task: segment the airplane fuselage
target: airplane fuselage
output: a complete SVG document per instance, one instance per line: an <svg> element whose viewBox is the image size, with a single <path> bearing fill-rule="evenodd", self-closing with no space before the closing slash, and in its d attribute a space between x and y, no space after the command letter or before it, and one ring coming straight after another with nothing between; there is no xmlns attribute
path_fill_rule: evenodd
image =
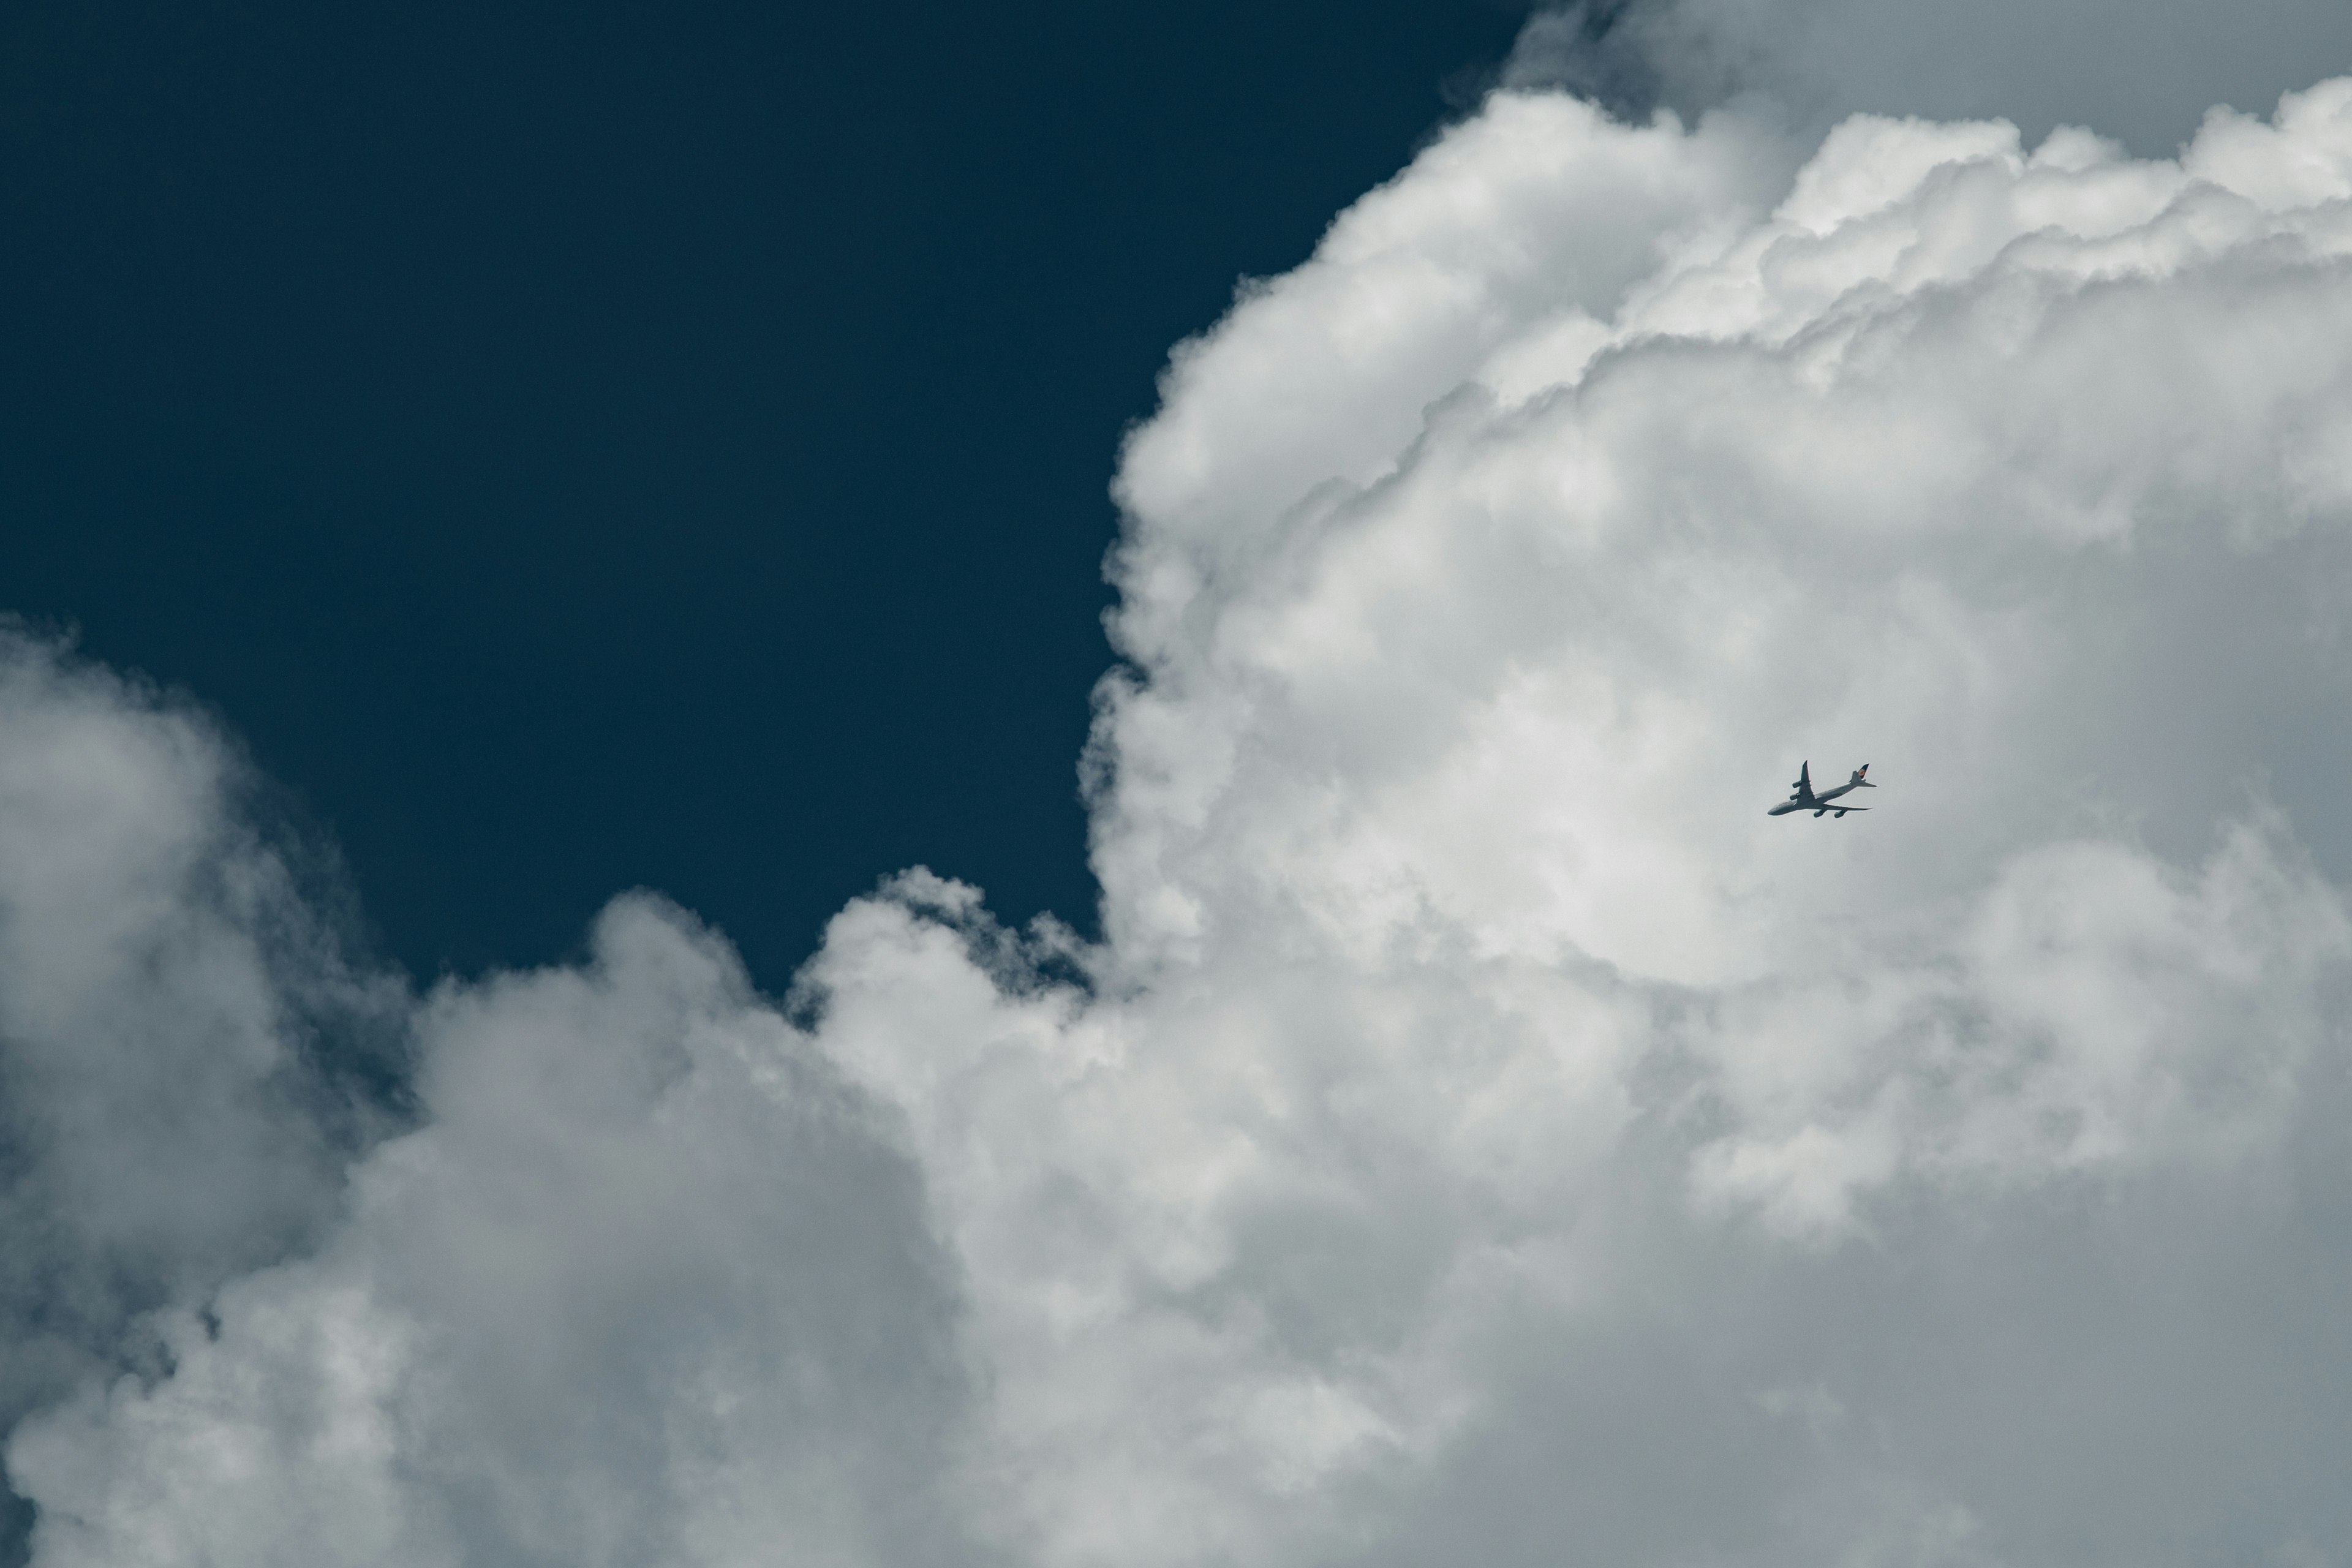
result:
<svg viewBox="0 0 2352 1568"><path fill-rule="evenodd" d="M1817 816L1832 813L1842 816L1848 810L1864 810L1868 808L1836 805L1840 798L1859 788L1873 787L1866 779L1867 765L1857 771L1848 784L1816 793L1810 784L1810 768L1808 763L1802 767L1795 787L1797 793L1789 800L1768 809L1768 816L1775 816L1798 812L1810 812Z"/></svg>
<svg viewBox="0 0 2352 1568"><path fill-rule="evenodd" d="M1791 800L1769 809L1768 815L1774 816L1806 810L1830 809L1832 802L1852 792L1857 785L1849 784L1813 795L1807 798Z"/></svg>

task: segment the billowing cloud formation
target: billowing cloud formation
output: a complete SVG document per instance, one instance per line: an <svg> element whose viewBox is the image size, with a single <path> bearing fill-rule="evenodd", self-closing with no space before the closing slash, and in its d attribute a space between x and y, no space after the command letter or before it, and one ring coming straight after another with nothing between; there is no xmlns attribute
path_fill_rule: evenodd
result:
<svg viewBox="0 0 2352 1568"><path fill-rule="evenodd" d="M782 1019L753 1000L731 954L676 911L637 896L607 910L583 968L442 990L421 1013L423 1129L381 1146L353 1169L347 1218L318 1255L254 1274L156 1320L170 1376L94 1386L32 1426L11 1449L16 1473L40 1503L39 1561L68 1563L737 1563L772 1560L781 1542L808 1562L968 1563L933 1497L942 1420L959 1396L944 1271L921 1226L913 1173L883 1142L875 1116Z"/></svg>
<svg viewBox="0 0 2352 1568"><path fill-rule="evenodd" d="M1801 157L1731 119L1626 126L1560 95L1502 93L1173 361L1161 411L1123 454L1120 648L1089 757L1106 942L996 928L970 888L912 872L842 913L783 1012L752 996L716 939L643 899L616 904L583 967L446 987L415 1016L420 1121L354 1163L342 1217L311 1247L148 1319L167 1353L26 1421L7 1449L47 1563L2308 1563L2352 1557L2352 1370L2338 1316L2352 1284L2352 1102L2341 706L2352 672L2352 80L2289 98L2273 121L2217 114L2178 162L2137 163L2087 132L1855 118ZM1805 757L1824 782L1874 763L1870 816L1765 818Z"/></svg>

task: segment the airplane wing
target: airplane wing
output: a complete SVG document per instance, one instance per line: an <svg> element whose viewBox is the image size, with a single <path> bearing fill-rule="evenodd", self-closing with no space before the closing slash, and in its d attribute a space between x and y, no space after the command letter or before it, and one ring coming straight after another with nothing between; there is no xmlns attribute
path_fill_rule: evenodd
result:
<svg viewBox="0 0 2352 1568"><path fill-rule="evenodd" d="M1791 786L1793 790L1792 800L1810 801L1815 797L1810 781L1809 760L1801 764L1801 776Z"/></svg>

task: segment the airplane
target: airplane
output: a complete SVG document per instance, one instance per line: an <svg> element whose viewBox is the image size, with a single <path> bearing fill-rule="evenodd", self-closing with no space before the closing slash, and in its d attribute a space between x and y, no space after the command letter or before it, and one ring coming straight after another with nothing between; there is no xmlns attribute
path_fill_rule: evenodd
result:
<svg viewBox="0 0 2352 1568"><path fill-rule="evenodd" d="M1790 800L1769 809L1768 816L1778 816L1810 809L1817 818L1828 811L1842 818L1848 811L1864 811L1867 807L1837 805L1831 804L1858 787L1876 787L1866 779L1868 763L1853 771L1849 783L1817 795L1811 784L1808 762L1801 765L1801 775L1794 784L1794 792Z"/></svg>

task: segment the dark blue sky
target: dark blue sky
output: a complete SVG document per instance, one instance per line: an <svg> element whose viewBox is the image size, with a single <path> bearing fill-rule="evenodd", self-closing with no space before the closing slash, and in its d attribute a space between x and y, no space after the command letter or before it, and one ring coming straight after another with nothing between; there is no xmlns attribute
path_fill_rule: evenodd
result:
<svg viewBox="0 0 2352 1568"><path fill-rule="evenodd" d="M342 848L382 942L419 974L560 955L614 890L654 885L726 928L767 986L781 986L842 900L912 862L982 883L1000 913L1092 920L1074 767L1105 646L1099 562L1116 524L1105 490L1121 427L1149 412L1166 349L1223 311L1236 278L1295 266L1339 207L1391 174L1509 44L1526 7L1503 0L871 7L581 4L401 5L30 0L0 10L0 602L213 705Z"/></svg>

